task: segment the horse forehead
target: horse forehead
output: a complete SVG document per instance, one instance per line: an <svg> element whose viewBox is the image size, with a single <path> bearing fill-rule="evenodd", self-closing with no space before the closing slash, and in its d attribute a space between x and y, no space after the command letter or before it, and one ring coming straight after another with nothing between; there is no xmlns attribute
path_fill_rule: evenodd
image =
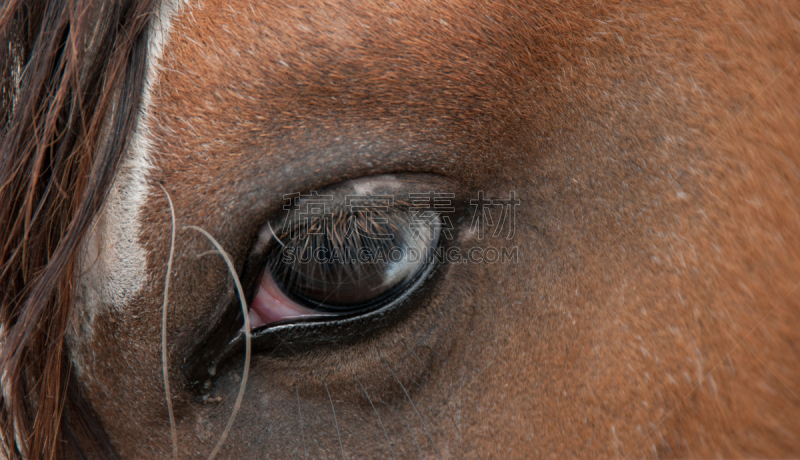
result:
<svg viewBox="0 0 800 460"><path fill-rule="evenodd" d="M436 71L437 63L447 56L447 48L457 48L462 60L469 59L469 53L490 46L490 35L500 44L503 29L512 29L521 19L511 20L510 11L520 13L522 9L499 2L489 6L466 0L460 0L443 4L409 0L401 4L364 1L294 2L290 5L283 2L206 2L187 8L174 20L175 33L169 45L166 68L194 76L194 82L226 75L223 71L247 72L243 79L257 79L263 73L283 74L289 73L300 79L322 75L329 78L354 75L333 75L338 69L336 63L354 62L354 55L376 66L384 62L394 66L401 55L408 65L413 57L424 57L428 60L414 70L419 72ZM467 71L453 66L449 69L454 75Z"/></svg>
<svg viewBox="0 0 800 460"><path fill-rule="evenodd" d="M590 25L591 12L576 13L580 19L556 20L567 14L567 6L548 11L532 5L462 1L444 3L407 1L397 3L365 2L298 2L288 5L283 2L204 2L202 6L188 7L174 20L174 30L160 66L161 74L156 91L158 125L165 127L160 139L186 152L210 151L211 142L232 143L257 131L263 137L275 136L325 123L342 127L388 124L407 126L473 122L494 113L523 86L529 85L561 48ZM559 24L560 30L537 29L537 24Z"/></svg>
<svg viewBox="0 0 800 460"><path fill-rule="evenodd" d="M384 153L370 160L382 164L420 145L440 145L426 154L430 158L456 162L453 144L475 153L486 140L485 126L511 114L539 77L554 67L558 50L581 42L594 14L583 7L569 13L569 5L548 9L525 3L461 1L447 3L412 1L394 3L364 2L211 2L188 6L174 18L170 39L159 62L159 79L153 90L152 131L154 163L162 183L181 183L187 195L172 194L177 208L189 210L198 190L247 185L252 169L292 169L291 158L309 157L303 168L331 169L327 161L345 160L346 153L365 152L364 145L384 144ZM569 14L570 21L556 19Z"/></svg>
<svg viewBox="0 0 800 460"><path fill-rule="evenodd" d="M379 119L410 123L423 106L429 118L467 117L465 99L470 98L476 106L493 98L492 87L475 75L499 74L500 70L487 65L492 59L472 60L469 53L500 53L500 43L481 42L481 34L459 34L453 25L457 20L454 11L405 1L402 7L350 2L287 6L279 2L242 3L208 2L201 7L189 8L175 21L175 32L163 59L163 69L157 92L159 125L166 127L161 137L164 143L181 142L175 146L188 152L206 151L212 142L234 144L245 133L258 132L261 136L280 135L330 121L332 115L338 124L363 125Z"/></svg>

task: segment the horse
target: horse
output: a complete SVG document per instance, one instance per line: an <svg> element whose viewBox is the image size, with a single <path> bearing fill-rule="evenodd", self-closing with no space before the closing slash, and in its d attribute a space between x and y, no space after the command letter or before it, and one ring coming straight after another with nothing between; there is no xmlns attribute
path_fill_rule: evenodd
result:
<svg viewBox="0 0 800 460"><path fill-rule="evenodd" d="M449 1L164 1L10 0L0 9L2 132L0 179L0 387L0 458L601 458L788 457L800 455L800 124L800 5L796 2Z"/></svg>

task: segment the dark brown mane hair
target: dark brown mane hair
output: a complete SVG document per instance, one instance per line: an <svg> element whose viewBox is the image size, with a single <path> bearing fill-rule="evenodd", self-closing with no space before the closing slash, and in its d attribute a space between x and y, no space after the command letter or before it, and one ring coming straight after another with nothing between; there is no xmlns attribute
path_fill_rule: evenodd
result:
<svg viewBox="0 0 800 460"><path fill-rule="evenodd" d="M64 339L71 312L75 266L82 243L113 181L133 129L145 78L148 26L157 1L35 0L8 0L0 11L0 243L0 443L7 458L83 458L87 455L111 457L115 455L92 409L81 398L79 385L70 383L71 372Z"/></svg>

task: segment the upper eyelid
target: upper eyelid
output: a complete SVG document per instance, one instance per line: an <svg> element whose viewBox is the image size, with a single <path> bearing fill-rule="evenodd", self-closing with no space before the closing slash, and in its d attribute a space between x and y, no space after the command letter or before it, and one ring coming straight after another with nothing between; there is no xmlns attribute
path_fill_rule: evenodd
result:
<svg viewBox="0 0 800 460"><path fill-rule="evenodd" d="M332 193L334 198L345 195L344 189L366 188L359 183L370 182L379 187L387 189L394 187L397 196L406 196L417 193L424 193L435 192L447 194L455 208L455 214L459 215L468 208L469 198L466 185L442 174L430 173L415 173L384 173L373 176L366 176L350 178L337 182L301 191L287 191L281 195L281 201L275 203L264 216L262 222L249 251L249 257L254 254L263 253L270 240L278 231L282 225L287 213L285 206L287 202L282 198L296 196L307 196L314 192L321 195Z"/></svg>

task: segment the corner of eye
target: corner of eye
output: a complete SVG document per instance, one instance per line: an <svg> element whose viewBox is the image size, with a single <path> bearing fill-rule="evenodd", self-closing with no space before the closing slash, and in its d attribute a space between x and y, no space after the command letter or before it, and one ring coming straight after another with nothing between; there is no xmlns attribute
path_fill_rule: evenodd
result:
<svg viewBox="0 0 800 460"><path fill-rule="evenodd" d="M459 232L458 239L460 243L468 243L475 240L479 239L479 234L478 229L471 226L463 231Z"/></svg>
<svg viewBox="0 0 800 460"><path fill-rule="evenodd" d="M276 236L272 227L268 220L263 229L259 232L257 240L253 247L253 252L260 253L265 251L268 246L273 240L277 240L277 236Z"/></svg>

